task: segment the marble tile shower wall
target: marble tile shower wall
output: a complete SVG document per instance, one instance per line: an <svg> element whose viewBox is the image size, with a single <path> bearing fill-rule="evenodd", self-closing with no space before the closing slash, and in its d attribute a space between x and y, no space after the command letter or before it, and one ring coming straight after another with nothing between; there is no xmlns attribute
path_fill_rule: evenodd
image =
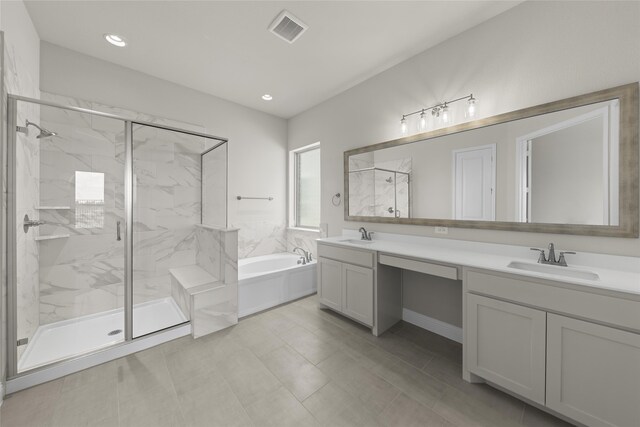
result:
<svg viewBox="0 0 640 427"><path fill-rule="evenodd" d="M227 145L216 148L202 155L203 180L202 197L202 223L223 228L227 227L227 208L226 204L219 201L227 199Z"/></svg>
<svg viewBox="0 0 640 427"><path fill-rule="evenodd" d="M39 191L38 166L40 155L37 134L32 130L30 136L17 132L16 149L16 167L17 173L16 186L16 212L19 222L16 238L16 253L18 290L17 295L17 308L18 312L17 327L18 338L31 338L37 329L39 317L38 303L39 299L38 284L38 245L34 238L35 234L31 229L27 235L22 231L21 220L26 213L31 218L38 218L37 206L38 202L37 196ZM38 86L28 71L20 56L14 50L14 46L6 43L4 54L4 85L6 93L38 98L39 94ZM23 127L27 118L37 123L40 119L40 110L37 105L19 103L17 115L17 123ZM18 357L24 350L24 346L18 348Z"/></svg>
<svg viewBox="0 0 640 427"><path fill-rule="evenodd" d="M42 234L69 234L68 238L40 241L40 323L44 324L123 307L123 281L124 263L123 240L116 240L117 221L123 221L124 124L120 121L47 108L42 121L45 126L60 133L61 137L52 139L41 147L47 151L41 165L41 205L46 206L68 206L72 209L41 211L52 224L41 229ZM200 170L199 155L185 147L186 140L179 134L171 132L171 138L153 128L134 128L135 149L134 154L135 196L134 223L134 303L170 296L169 268L195 263L196 251L194 224L200 223ZM79 218L75 209L75 170L104 173L104 204L90 212L93 223L86 227L77 227ZM117 108L43 92L42 98L65 105L71 105L116 114L122 117L202 132L199 126L149 116Z"/></svg>
<svg viewBox="0 0 640 427"><path fill-rule="evenodd" d="M123 284L124 254L123 241L116 241L116 224L123 221L123 161L124 125L119 121L48 107L42 107L42 125L56 132L58 136L41 140L40 183L40 218L48 222L39 229L41 239L48 236L61 236L55 239L40 241L40 324L46 324L117 308L119 288ZM83 205L77 200L76 187L82 185L76 172L89 172L101 174L103 185L103 203L94 205ZM89 108L87 103L78 102L73 105Z"/></svg>
<svg viewBox="0 0 640 427"><path fill-rule="evenodd" d="M258 219L253 220L255 221L231 222L231 227L239 229L238 240L238 255L240 259L283 252L287 252L287 233L285 221L279 222L266 221Z"/></svg>
<svg viewBox="0 0 640 427"><path fill-rule="evenodd" d="M312 231L295 230L289 229L287 232L287 252L293 252L294 247L300 247L312 253L313 259L317 259L317 248L316 239L320 238L327 237L324 233L320 232Z"/></svg>

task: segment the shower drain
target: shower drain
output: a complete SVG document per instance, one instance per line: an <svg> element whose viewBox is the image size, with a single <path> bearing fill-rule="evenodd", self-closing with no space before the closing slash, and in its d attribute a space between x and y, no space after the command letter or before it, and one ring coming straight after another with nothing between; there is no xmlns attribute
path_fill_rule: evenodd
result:
<svg viewBox="0 0 640 427"><path fill-rule="evenodd" d="M121 329L117 329L112 331L111 331L106 335L111 336L117 335L123 332L122 331Z"/></svg>

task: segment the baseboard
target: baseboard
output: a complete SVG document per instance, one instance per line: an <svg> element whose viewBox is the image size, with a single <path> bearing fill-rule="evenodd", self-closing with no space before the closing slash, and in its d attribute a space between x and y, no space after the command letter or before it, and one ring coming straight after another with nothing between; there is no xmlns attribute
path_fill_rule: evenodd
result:
<svg viewBox="0 0 640 427"><path fill-rule="evenodd" d="M0 407L2 406L4 397L4 382L0 382Z"/></svg>
<svg viewBox="0 0 640 427"><path fill-rule="evenodd" d="M402 320L434 333L440 335L462 344L463 336L462 328L458 327L428 316L403 308Z"/></svg>

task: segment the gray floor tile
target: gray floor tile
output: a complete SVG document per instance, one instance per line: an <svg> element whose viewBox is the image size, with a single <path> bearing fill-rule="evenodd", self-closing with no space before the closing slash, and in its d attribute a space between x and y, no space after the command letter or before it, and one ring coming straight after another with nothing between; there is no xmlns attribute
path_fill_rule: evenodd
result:
<svg viewBox="0 0 640 427"><path fill-rule="evenodd" d="M88 369L72 374L63 378L63 383L61 391L64 392L69 391L75 388L89 385L95 383L110 383L115 384L117 380L117 361L113 361Z"/></svg>
<svg viewBox="0 0 640 427"><path fill-rule="evenodd" d="M176 395L172 390L169 391L161 387L159 388L148 389L136 396L119 397L119 410L120 422L122 426L140 427L147 426L177 426L183 421Z"/></svg>
<svg viewBox="0 0 640 427"><path fill-rule="evenodd" d="M118 413L117 385L114 383L92 383L85 386L75 388L66 392L61 393L54 411L50 425L63 427L91 425L96 422L111 418Z"/></svg>
<svg viewBox="0 0 640 427"><path fill-rule="evenodd" d="M502 427L519 425L519 421L511 418L505 414L491 407L486 405L477 399L454 388L448 387L442 398L434 404L433 410L444 418L457 425L473 427L478 426L485 426Z"/></svg>
<svg viewBox="0 0 640 427"><path fill-rule="evenodd" d="M300 326L294 326L294 327L280 334L280 338L290 346L313 364L316 365L334 353L337 349L334 345L320 338L310 331Z"/></svg>
<svg viewBox="0 0 640 427"><path fill-rule="evenodd" d="M522 425L529 427L569 427L573 425L548 413L529 405L526 405L523 416Z"/></svg>
<svg viewBox="0 0 640 427"><path fill-rule="evenodd" d="M270 425L375 426L526 426L535 427L570 425L485 384L468 384L461 377L462 348L459 344L401 321L380 337L374 337L367 328L319 306L315 296L243 319L237 326L195 340L187 337L8 396L0 409L1 426L147 426L266 426Z"/></svg>
<svg viewBox="0 0 640 427"><path fill-rule="evenodd" d="M63 378L30 388L5 397L3 404L0 408L2 425L13 426L46 426L51 424L54 411L60 397L60 392L65 378Z"/></svg>
<svg viewBox="0 0 640 427"><path fill-rule="evenodd" d="M432 410L406 395L402 393L391 403L379 417L381 424L388 427L396 426L409 427L454 427L454 425L436 413Z"/></svg>
<svg viewBox="0 0 640 427"><path fill-rule="evenodd" d="M330 380L325 374L299 354L288 346L283 346L260 358L265 365L299 401L302 401L324 386Z"/></svg>
<svg viewBox="0 0 640 427"><path fill-rule="evenodd" d="M335 382L331 381L302 402L305 407L318 421L322 425L331 425L331 421L335 416L346 408L357 403L357 399L335 384Z"/></svg>
<svg viewBox="0 0 640 427"><path fill-rule="evenodd" d="M342 351L338 351L317 366L334 381L338 386L346 391L351 395L359 399L367 409L377 415L381 413L385 408L400 392L397 388L360 365L353 359Z"/></svg>
<svg viewBox="0 0 640 427"><path fill-rule="evenodd" d="M388 363L379 366L373 371L379 376L425 406L432 407L444 394L447 388L446 384L437 379L426 374L412 366L407 364L402 361L398 361L393 363Z"/></svg>
<svg viewBox="0 0 640 427"><path fill-rule="evenodd" d="M234 357L221 363L221 371L227 382L242 404L246 407L262 397L272 392L281 387L281 383L277 379L262 363L253 353L246 349L235 354Z"/></svg>
<svg viewBox="0 0 640 427"><path fill-rule="evenodd" d="M316 426L317 422L314 418L298 400L283 387L281 387L270 393L263 395L261 398L250 405L246 406L247 413L256 426L293 427Z"/></svg>
<svg viewBox="0 0 640 427"><path fill-rule="evenodd" d="M212 378L208 385L196 388L189 391L178 397L178 399L185 425L197 427L202 426L210 427L219 426L232 427L251 426L252 423L242 405L224 379L218 378Z"/></svg>

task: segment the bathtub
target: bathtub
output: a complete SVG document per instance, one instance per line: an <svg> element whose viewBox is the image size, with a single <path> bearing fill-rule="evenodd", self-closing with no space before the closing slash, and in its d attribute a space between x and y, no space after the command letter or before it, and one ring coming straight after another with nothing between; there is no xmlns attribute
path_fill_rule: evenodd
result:
<svg viewBox="0 0 640 427"><path fill-rule="evenodd" d="M240 318L298 298L317 293L316 260L305 265L297 264L301 256L289 253L274 254L242 259L238 263L239 270L238 299L238 314Z"/></svg>

